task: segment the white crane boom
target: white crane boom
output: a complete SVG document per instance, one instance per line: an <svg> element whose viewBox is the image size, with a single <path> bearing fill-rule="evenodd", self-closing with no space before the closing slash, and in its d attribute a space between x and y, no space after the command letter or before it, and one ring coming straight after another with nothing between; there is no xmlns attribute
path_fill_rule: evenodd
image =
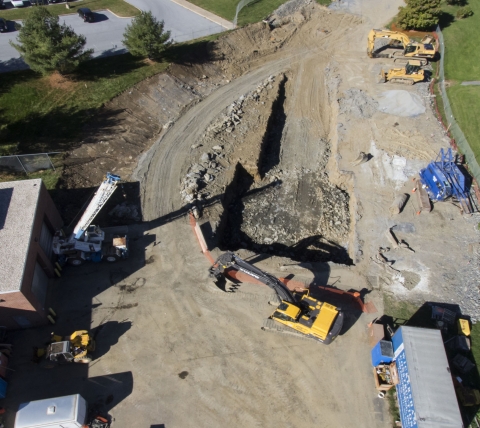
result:
<svg viewBox="0 0 480 428"><path fill-rule="evenodd" d="M108 172L106 178L102 183L74 229L73 234L76 240L80 240L96 216L108 200L115 190L117 185L120 180L119 176L109 173Z"/></svg>

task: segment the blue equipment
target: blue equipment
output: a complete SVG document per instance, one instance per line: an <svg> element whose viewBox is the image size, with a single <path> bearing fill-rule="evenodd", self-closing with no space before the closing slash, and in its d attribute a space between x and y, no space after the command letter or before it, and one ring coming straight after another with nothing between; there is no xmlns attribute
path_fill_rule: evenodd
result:
<svg viewBox="0 0 480 428"><path fill-rule="evenodd" d="M420 181L427 192L429 197L433 201L443 201L450 197L454 198L460 205L464 213L471 213L473 210L466 178L463 173L455 162L451 147L447 150L441 149L439 154L436 160L420 171Z"/></svg>

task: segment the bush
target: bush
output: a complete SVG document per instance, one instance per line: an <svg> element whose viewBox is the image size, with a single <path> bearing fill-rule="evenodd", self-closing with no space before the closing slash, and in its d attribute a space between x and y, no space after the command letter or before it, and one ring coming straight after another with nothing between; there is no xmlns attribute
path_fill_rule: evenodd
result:
<svg viewBox="0 0 480 428"><path fill-rule="evenodd" d="M399 27L405 30L415 29L416 30L429 30L433 27L438 24L440 15L442 13L439 7L441 0L406 0L406 6L399 8L400 11L398 15L398 23Z"/></svg>
<svg viewBox="0 0 480 428"><path fill-rule="evenodd" d="M465 6L460 8L459 8L456 13L456 18L459 19L463 19L473 15L473 11L470 6Z"/></svg>
<svg viewBox="0 0 480 428"><path fill-rule="evenodd" d="M123 43L128 49L131 54L135 56L146 57L150 59L158 60L162 58L163 53L170 44L170 31L164 31L164 22L156 19L151 12L141 12L141 14L135 17L130 25L127 25L124 35Z"/></svg>

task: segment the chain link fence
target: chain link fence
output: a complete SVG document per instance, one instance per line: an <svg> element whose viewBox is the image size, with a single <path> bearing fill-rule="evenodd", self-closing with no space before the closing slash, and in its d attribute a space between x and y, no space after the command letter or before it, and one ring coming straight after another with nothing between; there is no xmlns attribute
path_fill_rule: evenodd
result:
<svg viewBox="0 0 480 428"><path fill-rule="evenodd" d="M459 150L465 157L469 170L476 182L480 185L480 167L470 146L458 123L455 119L447 93L445 84L444 65L444 59L446 54L448 54L445 47L443 35L439 26L438 25L436 31L438 38L438 43L439 47L440 59L437 71L438 87L442 97L446 122L448 122L443 124L452 140L453 146ZM439 114L439 117L442 121L442 117Z"/></svg>
<svg viewBox="0 0 480 428"><path fill-rule="evenodd" d="M28 174L42 170L55 169L63 164L63 156L61 152L51 152L49 153L3 156L0 157L0 172L10 174L17 174L21 173Z"/></svg>

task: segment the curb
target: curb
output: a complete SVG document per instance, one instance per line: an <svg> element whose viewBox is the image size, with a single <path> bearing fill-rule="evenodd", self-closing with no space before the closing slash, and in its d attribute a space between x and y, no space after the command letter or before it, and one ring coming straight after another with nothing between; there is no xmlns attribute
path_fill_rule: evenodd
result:
<svg viewBox="0 0 480 428"><path fill-rule="evenodd" d="M236 29L235 25L231 22L214 14L203 9L197 6L192 4L185 0L170 0L174 3L182 7L193 12L202 17L211 21L225 29L229 30Z"/></svg>

